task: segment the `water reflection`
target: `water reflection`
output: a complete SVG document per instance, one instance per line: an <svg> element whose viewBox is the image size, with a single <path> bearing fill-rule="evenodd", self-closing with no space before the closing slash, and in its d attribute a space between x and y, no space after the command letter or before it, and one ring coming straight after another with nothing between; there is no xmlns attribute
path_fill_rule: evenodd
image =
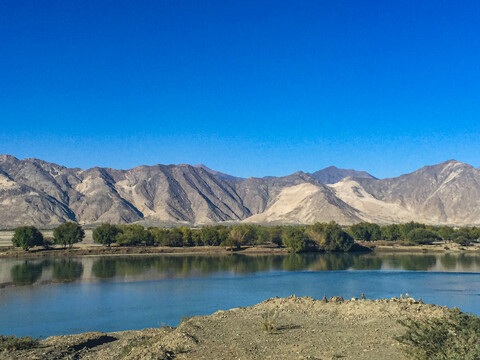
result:
<svg viewBox="0 0 480 360"><path fill-rule="evenodd" d="M43 269L43 263L38 264L26 261L21 264L14 265L11 269L10 273L11 277L11 281L16 285L22 286L23 285L31 285L37 281L41 277Z"/></svg>
<svg viewBox="0 0 480 360"><path fill-rule="evenodd" d="M387 270L434 271L480 272L480 256L465 254L443 254L439 255L421 254L348 254L319 253L313 254L267 255L250 256L242 255L210 256L174 255L150 256L99 257L95 258L89 257L73 259L25 260L0 259L0 285L11 283L18 286L31 285L37 283L87 281L122 281L155 280L178 277L202 277L220 274L246 275L258 272L273 271Z"/></svg>
<svg viewBox="0 0 480 360"><path fill-rule="evenodd" d="M437 265L437 256L433 255L408 255L402 254L400 255L392 255L383 257L381 261L387 262L391 268L412 271L426 271L430 270Z"/></svg>
<svg viewBox="0 0 480 360"><path fill-rule="evenodd" d="M78 261L73 260L69 259L61 259L63 260L53 262L53 279L63 282L71 282L80 279L83 273L83 265Z"/></svg>

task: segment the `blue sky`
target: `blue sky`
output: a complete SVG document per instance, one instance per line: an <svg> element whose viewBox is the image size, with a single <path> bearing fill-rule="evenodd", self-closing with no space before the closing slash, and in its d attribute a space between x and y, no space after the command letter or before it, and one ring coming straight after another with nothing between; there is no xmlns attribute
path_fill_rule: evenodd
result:
<svg viewBox="0 0 480 360"><path fill-rule="evenodd" d="M285 175L300 170L312 172L330 165L368 171L378 177L391 177L452 158L480 166L480 2L476 1L215 1L199 0L131 1L29 1L3 0L0 5L0 151L20 158L35 157L72 167L102 166L128 168L144 164L203 163L212 168L238 176Z"/></svg>

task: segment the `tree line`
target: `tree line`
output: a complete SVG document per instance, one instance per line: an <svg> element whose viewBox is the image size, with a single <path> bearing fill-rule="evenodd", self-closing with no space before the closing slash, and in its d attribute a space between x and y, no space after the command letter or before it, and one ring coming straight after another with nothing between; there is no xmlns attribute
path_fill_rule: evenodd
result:
<svg viewBox="0 0 480 360"><path fill-rule="evenodd" d="M397 240L402 240L414 245L417 244L429 244L435 241L451 241L466 246L473 242L477 241L480 237L480 228L472 227L464 227L456 228L449 226L433 226L415 222L411 222L402 224L393 224L382 226L366 222L353 225L346 229L357 241L369 241L386 240L390 241Z"/></svg>
<svg viewBox="0 0 480 360"><path fill-rule="evenodd" d="M381 226L373 223L360 223L347 227L343 227L333 222L301 226L288 225L271 227L247 224L227 226L223 225L216 225L194 228L183 226L169 229L165 228L147 228L137 224L127 224L121 225L103 224L93 229L93 240L97 243L107 246L114 244L121 246L161 246L178 247L201 246L221 246L231 249L238 249L244 246L250 246L270 244L288 248L294 252L300 252L312 250L329 251L349 251L355 248L354 241L402 240L409 244L428 244L438 240L453 241L465 246L480 239L480 228L455 228L448 226L434 226L413 222L402 224L393 224ZM49 247L54 244L70 247L74 244L83 240L85 233L81 226L73 222L67 222L56 227L53 232L53 239L44 238L41 232L33 226L25 226L17 228L12 239L13 245L27 250L34 246L40 246Z"/></svg>

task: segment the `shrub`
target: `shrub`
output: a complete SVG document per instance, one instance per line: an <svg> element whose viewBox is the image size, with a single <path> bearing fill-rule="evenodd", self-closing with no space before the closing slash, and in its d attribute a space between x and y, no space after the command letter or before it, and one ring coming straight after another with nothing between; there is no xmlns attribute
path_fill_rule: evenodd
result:
<svg viewBox="0 0 480 360"><path fill-rule="evenodd" d="M40 338L24 337L20 337L0 335L0 351L6 351L19 350L30 349L34 347L38 346Z"/></svg>
<svg viewBox="0 0 480 360"><path fill-rule="evenodd" d="M396 338L401 343L405 345L405 351L408 356L414 359L421 360L433 359L440 360L471 360L480 358L480 318L474 315L461 313L459 309L454 309L448 317L423 320L414 320L400 321L407 329L406 333Z"/></svg>
<svg viewBox="0 0 480 360"><path fill-rule="evenodd" d="M278 312L274 309L271 309L262 314L262 327L264 331L270 334L271 334L275 333L278 328L277 323Z"/></svg>
<svg viewBox="0 0 480 360"><path fill-rule="evenodd" d="M43 245L43 235L38 229L33 226L25 226L16 228L12 240L12 244L16 247L21 247L23 250L28 251L28 249L34 246L38 246Z"/></svg>

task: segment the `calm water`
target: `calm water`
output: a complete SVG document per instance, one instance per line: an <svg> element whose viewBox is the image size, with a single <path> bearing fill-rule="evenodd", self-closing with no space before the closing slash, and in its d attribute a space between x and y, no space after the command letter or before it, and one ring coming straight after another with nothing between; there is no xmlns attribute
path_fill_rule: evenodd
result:
<svg viewBox="0 0 480 360"><path fill-rule="evenodd" d="M88 331L113 331L170 325L177 325L181 316L209 314L221 309L252 305L274 296L310 296L316 298L339 295L345 298L359 297L363 291L368 298L394 297L407 292L416 298L421 297L424 301L458 308L480 315L480 256L465 255L311 254L278 256L165 256L89 257L78 259L50 259L34 260L0 259L0 334L43 336L78 333Z"/></svg>

